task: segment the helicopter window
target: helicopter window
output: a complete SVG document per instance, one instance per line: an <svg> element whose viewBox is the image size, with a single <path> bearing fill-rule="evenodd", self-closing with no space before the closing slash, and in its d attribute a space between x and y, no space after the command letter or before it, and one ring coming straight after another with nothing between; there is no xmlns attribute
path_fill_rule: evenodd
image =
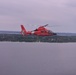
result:
<svg viewBox="0 0 76 75"><path fill-rule="evenodd" d="M51 33L50 29L49 31L48 29L48 33Z"/></svg>

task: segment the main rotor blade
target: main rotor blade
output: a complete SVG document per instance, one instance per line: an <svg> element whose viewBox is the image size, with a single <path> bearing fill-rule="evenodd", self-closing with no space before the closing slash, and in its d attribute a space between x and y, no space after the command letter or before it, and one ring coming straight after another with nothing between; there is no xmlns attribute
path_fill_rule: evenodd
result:
<svg viewBox="0 0 76 75"><path fill-rule="evenodd" d="M45 27L49 25L47 24L45 25L42 26Z"/></svg>

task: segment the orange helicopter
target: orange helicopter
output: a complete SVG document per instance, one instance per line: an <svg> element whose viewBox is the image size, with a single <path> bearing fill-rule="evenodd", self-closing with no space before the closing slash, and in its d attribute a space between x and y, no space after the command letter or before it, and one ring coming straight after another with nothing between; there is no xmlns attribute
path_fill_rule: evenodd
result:
<svg viewBox="0 0 76 75"><path fill-rule="evenodd" d="M25 27L22 25L21 26L21 33L23 36L27 35L31 35L44 36L52 36L57 34L53 32L52 31L45 28L45 27L49 25L47 24L42 26L41 26L36 29L32 31L26 31Z"/></svg>

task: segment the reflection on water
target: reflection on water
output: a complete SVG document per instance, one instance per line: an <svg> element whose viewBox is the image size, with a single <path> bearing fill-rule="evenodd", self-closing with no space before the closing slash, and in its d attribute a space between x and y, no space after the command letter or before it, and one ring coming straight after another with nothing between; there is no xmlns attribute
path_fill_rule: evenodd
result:
<svg viewBox="0 0 76 75"><path fill-rule="evenodd" d="M0 75L76 75L76 43L18 43L14 42L16 43L6 42L1 42L0 45Z"/></svg>

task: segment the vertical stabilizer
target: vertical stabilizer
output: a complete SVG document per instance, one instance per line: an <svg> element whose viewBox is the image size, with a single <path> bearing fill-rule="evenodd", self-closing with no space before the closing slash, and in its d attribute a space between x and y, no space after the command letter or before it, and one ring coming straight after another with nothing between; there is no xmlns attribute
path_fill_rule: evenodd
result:
<svg viewBox="0 0 76 75"><path fill-rule="evenodd" d="M25 27L22 25L21 26L21 33L23 36L27 34Z"/></svg>

